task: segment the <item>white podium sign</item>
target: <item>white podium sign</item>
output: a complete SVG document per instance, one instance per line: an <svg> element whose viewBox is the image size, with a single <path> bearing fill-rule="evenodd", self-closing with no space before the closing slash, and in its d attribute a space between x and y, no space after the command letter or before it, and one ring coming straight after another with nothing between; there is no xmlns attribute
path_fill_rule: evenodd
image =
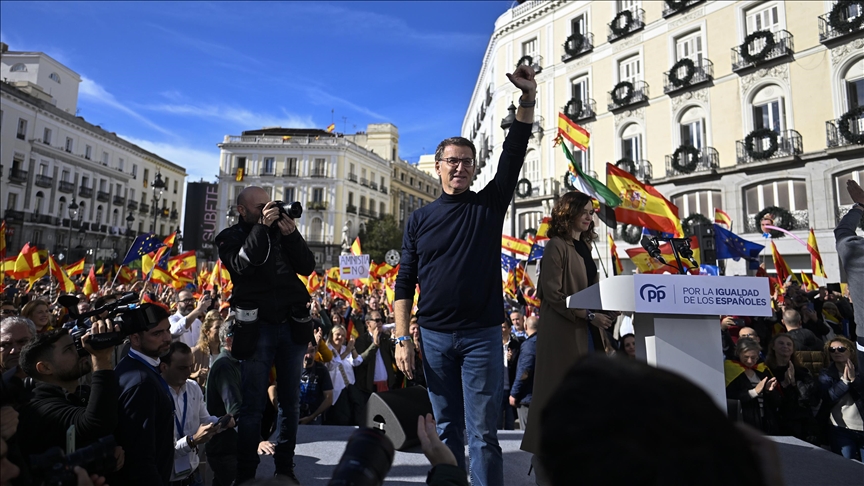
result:
<svg viewBox="0 0 864 486"><path fill-rule="evenodd" d="M340 255L340 275L343 280L356 279L366 279L369 275L370 259L370 255Z"/></svg>
<svg viewBox="0 0 864 486"><path fill-rule="evenodd" d="M635 312L640 313L669 314L770 316L772 311L769 283L767 278L745 276L741 277L688 276L662 276L647 274L634 275Z"/></svg>

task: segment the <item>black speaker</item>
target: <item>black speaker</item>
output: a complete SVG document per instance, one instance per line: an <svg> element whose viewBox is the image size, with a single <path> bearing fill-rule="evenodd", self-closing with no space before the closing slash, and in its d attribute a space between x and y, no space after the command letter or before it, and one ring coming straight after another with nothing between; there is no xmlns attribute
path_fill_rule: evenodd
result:
<svg viewBox="0 0 864 486"><path fill-rule="evenodd" d="M433 413L427 390L421 386L414 386L408 388L396 389L380 393L373 393L367 402L363 426L380 430L390 439L397 450L403 451L419 444L419 439L416 433L418 416Z"/></svg>
<svg viewBox="0 0 864 486"><path fill-rule="evenodd" d="M691 228L691 233L699 239L700 263L706 265L717 265L715 238L715 231L713 225L705 224L694 224Z"/></svg>

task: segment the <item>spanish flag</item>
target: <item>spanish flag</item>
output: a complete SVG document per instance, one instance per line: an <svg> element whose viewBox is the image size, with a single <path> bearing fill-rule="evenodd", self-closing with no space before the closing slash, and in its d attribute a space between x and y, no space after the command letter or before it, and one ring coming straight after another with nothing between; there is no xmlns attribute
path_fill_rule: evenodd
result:
<svg viewBox="0 0 864 486"><path fill-rule="evenodd" d="M306 285L307 289L310 294L321 288L322 284L322 280L321 279L316 272L312 271L314 272L308 277Z"/></svg>
<svg viewBox="0 0 864 486"><path fill-rule="evenodd" d="M35 268L40 267L41 261L38 255L38 249L30 246L29 242L23 246L18 255L15 262L12 278L20 280L29 277Z"/></svg>
<svg viewBox="0 0 864 486"><path fill-rule="evenodd" d="M823 262L819 251L817 242L813 228L810 228L810 230L807 242L807 249L811 256L811 264L813 276L817 276L827 278L824 268Z"/></svg>
<svg viewBox="0 0 864 486"><path fill-rule="evenodd" d="M732 219L727 213L720 209L715 208L715 223L722 226L731 231L732 227Z"/></svg>
<svg viewBox="0 0 864 486"><path fill-rule="evenodd" d="M607 162L607 186L621 198L621 205L615 208L615 216L618 222L622 223L639 225L649 229L673 234L674 237L683 237L683 231L678 214L678 208L653 187L638 180L630 173Z"/></svg>
<svg viewBox="0 0 864 486"><path fill-rule="evenodd" d="M665 265L651 257L645 249L641 247L637 247L625 250L631 260L641 272L645 274L663 274L664 272L677 273L675 266L676 262L673 250L669 243L663 243L658 247L667 264ZM697 263L701 262L699 243L698 237L694 236L690 238L693 257ZM681 261L687 271L698 276L699 270L699 266L694 266L688 261L682 258Z"/></svg>
<svg viewBox="0 0 864 486"><path fill-rule="evenodd" d="M100 269L96 270L96 275L103 275L104 273L104 263L98 268Z"/></svg>
<svg viewBox="0 0 864 486"><path fill-rule="evenodd" d="M525 241L517 238L506 235L502 235L502 249L521 255L527 258L531 251L532 245Z"/></svg>
<svg viewBox="0 0 864 486"><path fill-rule="evenodd" d="M617 247L614 241L613 237L611 233L607 233L608 242L612 259L613 275L619 275L623 274L623 266L617 252Z"/></svg>
<svg viewBox="0 0 864 486"><path fill-rule="evenodd" d="M327 289L337 296L345 300L353 307L354 305L354 299L353 294L347 285L338 280L328 278L326 286Z"/></svg>
<svg viewBox="0 0 864 486"><path fill-rule="evenodd" d="M88 275L85 280L83 288L83 293L88 297L94 293L99 291L99 287L94 270L95 267L91 267L90 271Z"/></svg>
<svg viewBox="0 0 864 486"><path fill-rule="evenodd" d="M547 216L542 218L541 223L537 231L536 240L539 241L542 239L548 239L547 235L551 220L551 217Z"/></svg>
<svg viewBox="0 0 864 486"><path fill-rule="evenodd" d="M335 129L336 128L335 123L331 123L326 129L327 132L332 133Z"/></svg>
<svg viewBox="0 0 864 486"><path fill-rule="evenodd" d="M235 181L240 182L242 182L244 177L244 167L243 169L242 167L237 169L236 174Z"/></svg>
<svg viewBox="0 0 864 486"><path fill-rule="evenodd" d="M773 240L771 240L771 250L774 264L778 279L781 285L786 282L787 278L791 278L797 281L797 278L783 258L779 253Z"/></svg>
<svg viewBox="0 0 864 486"><path fill-rule="evenodd" d="M138 271L131 269L126 266L121 266L118 272L117 278L120 283L126 284L133 283L138 277Z"/></svg>
<svg viewBox="0 0 864 486"><path fill-rule="evenodd" d="M558 123L558 129L559 133L576 147L583 151L587 151L590 141L590 135L588 131L573 122L562 113L559 112Z"/></svg>
<svg viewBox="0 0 864 486"><path fill-rule="evenodd" d="M77 290L77 286L72 281L60 265L59 266L53 256L49 256L49 266L51 274L58 282L60 290L67 293L72 293Z"/></svg>
<svg viewBox="0 0 864 486"><path fill-rule="evenodd" d="M85 259L83 258L77 262L68 265L62 268L69 277L83 274L85 265Z"/></svg>
<svg viewBox="0 0 864 486"><path fill-rule="evenodd" d="M801 273L802 285L807 291L818 290L818 286L806 273L802 272Z"/></svg>
<svg viewBox="0 0 864 486"><path fill-rule="evenodd" d="M352 255L357 256L361 255L362 253L359 236L358 236L352 244L350 248L350 250Z"/></svg>

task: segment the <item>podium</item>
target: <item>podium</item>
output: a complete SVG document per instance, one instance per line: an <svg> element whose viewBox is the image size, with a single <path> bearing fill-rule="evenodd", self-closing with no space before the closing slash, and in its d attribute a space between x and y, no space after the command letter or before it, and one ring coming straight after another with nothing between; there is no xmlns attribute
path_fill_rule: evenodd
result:
<svg viewBox="0 0 864 486"><path fill-rule="evenodd" d="M590 287L567 298L567 308L629 312L634 312L633 322L636 340L637 357L652 365L681 374L703 388L722 410L726 410L725 381L719 315L768 316L772 315L769 281L763 277L730 277L678 275L637 274L607 278Z"/></svg>

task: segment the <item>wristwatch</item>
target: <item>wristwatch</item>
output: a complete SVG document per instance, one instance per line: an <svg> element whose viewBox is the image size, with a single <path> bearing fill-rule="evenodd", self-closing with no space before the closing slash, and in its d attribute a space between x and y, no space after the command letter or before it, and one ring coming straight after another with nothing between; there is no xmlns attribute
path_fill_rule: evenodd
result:
<svg viewBox="0 0 864 486"><path fill-rule="evenodd" d="M587 315L586 317L588 322L592 322L595 318L595 314L593 312L589 311L587 311Z"/></svg>

